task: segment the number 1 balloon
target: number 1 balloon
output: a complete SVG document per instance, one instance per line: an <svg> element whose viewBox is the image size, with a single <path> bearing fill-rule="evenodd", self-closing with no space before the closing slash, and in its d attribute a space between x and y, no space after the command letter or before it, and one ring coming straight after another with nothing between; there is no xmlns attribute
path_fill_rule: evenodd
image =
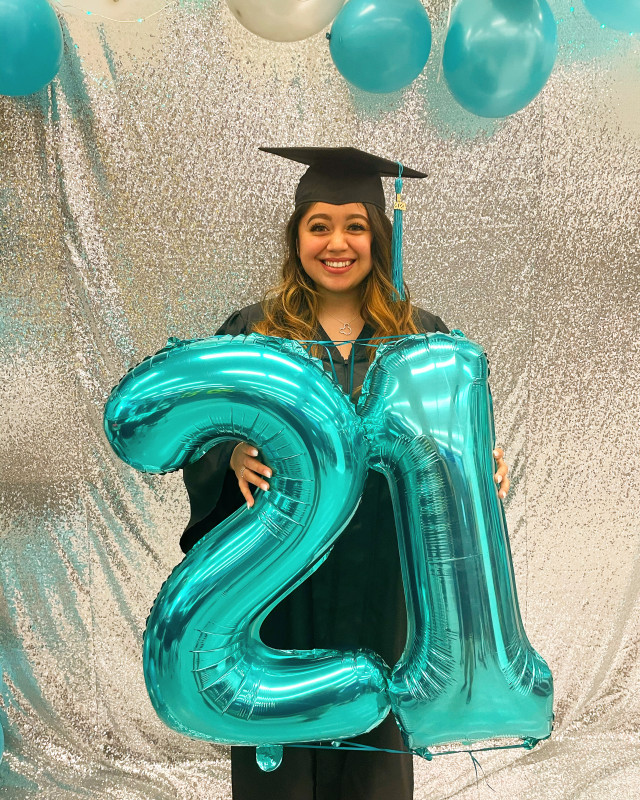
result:
<svg viewBox="0 0 640 800"><path fill-rule="evenodd" d="M482 349L458 335L417 335L380 347L364 383L357 411L319 363L294 342L252 334L245 337L217 337L170 346L130 371L113 391L105 410L105 431L116 453L131 465L147 471L170 471L200 457L213 444L228 438L250 441L273 470L270 490L259 494L253 508L242 507L205 537L187 555L164 584L150 614L144 640L144 670L149 695L158 714L171 727L189 735L223 743L261 746L320 740L340 740L369 730L381 722L391 705L409 746L422 755L431 744L506 736L539 739L550 734L552 717L552 677L546 664L528 643L519 614L505 522L492 478L491 452L493 435L486 361ZM406 648L392 675L376 654L364 651L277 651L262 644L259 627L270 610L317 568L354 513L368 468L383 471L390 483L398 532L409 621ZM266 760L277 766L277 747Z"/></svg>
<svg viewBox="0 0 640 800"><path fill-rule="evenodd" d="M0 0L0 95L19 96L30 95L45 87L55 76L60 68L63 52L63 43L61 27L55 12L46 0Z"/></svg>
<svg viewBox="0 0 640 800"><path fill-rule="evenodd" d="M550 733L552 717L552 681L548 666L529 644L520 619L505 520L492 476L493 423L486 358L481 348L455 332L454 337L442 334L410 337L381 348L366 378L358 408L370 446L369 464L386 475L397 501L395 511L408 613L409 632L404 653L394 668L389 688L393 710L410 748L421 754L434 744L455 741L469 742L500 736L543 738Z"/></svg>
<svg viewBox="0 0 640 800"><path fill-rule="evenodd" d="M419 0L349 0L334 21L330 36L330 52L336 67L346 80L358 88L373 93L389 93L406 87L422 72L429 56L431 45L431 28L428 16Z"/></svg>
<svg viewBox="0 0 640 800"><path fill-rule="evenodd" d="M317 33L329 25L343 5L344 0L226 0L230 10L243 26L253 33L265 39L277 41L295 41L305 39Z"/></svg>
<svg viewBox="0 0 640 800"><path fill-rule="evenodd" d="M557 49L555 20L546 0L459 0L454 9L445 43L443 57L443 71L449 87L457 102L470 112L483 117L503 117L515 113L532 101L546 83L554 65Z"/></svg>

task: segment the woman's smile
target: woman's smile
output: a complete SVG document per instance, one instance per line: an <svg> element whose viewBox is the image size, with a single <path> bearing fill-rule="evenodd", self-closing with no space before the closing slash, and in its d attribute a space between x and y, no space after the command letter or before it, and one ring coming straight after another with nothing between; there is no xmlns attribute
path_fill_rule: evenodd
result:
<svg viewBox="0 0 640 800"><path fill-rule="evenodd" d="M331 260L327 260L323 259L322 262L327 270L328 271L334 273L340 273L345 272L355 263L355 259L343 260L337 261Z"/></svg>

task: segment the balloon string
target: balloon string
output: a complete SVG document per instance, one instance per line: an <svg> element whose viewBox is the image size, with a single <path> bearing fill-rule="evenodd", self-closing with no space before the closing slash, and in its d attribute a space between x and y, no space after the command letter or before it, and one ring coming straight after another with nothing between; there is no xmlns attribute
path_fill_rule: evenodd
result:
<svg viewBox="0 0 640 800"><path fill-rule="evenodd" d="M452 750L432 752L425 749L420 751L402 750L404 751L384 748L379 748L355 742L343 742L333 745L293 744L288 744L284 747L331 750L342 749L342 750L382 752L401 755L418 756L430 760L436 756L459 754L470 754L477 774L477 764L483 772L482 767L473 754L497 750L524 749L531 750L538 742L546 740L549 736L542 739L527 739L518 744L489 746L481 748Z"/></svg>
<svg viewBox="0 0 640 800"><path fill-rule="evenodd" d="M352 343L350 354L350 366L349 389L349 398L353 393L353 389L354 367L354 357L355 347Z"/></svg>
<svg viewBox="0 0 640 800"><path fill-rule="evenodd" d="M490 785L487 779L483 768L480 762L474 755L473 751L468 751L473 764L475 773L476 781L476 788L478 788L479 777L478 772L478 767L482 773L482 776L487 786L495 793L496 790Z"/></svg>
<svg viewBox="0 0 640 800"><path fill-rule="evenodd" d="M73 3L62 2L64 0L54 0L54 7L58 7L62 9L72 9L79 11L87 16L96 17L112 22L127 24L128 23L140 23L150 19L158 14L164 12L167 8L177 5L177 0L171 0L160 8L144 17L133 19L123 19L113 18L97 12L87 10Z"/></svg>
<svg viewBox="0 0 640 800"><path fill-rule="evenodd" d="M327 346L325 344L324 348L325 352L326 352L330 362L333 376L336 382L339 383L332 356ZM318 344L324 344L321 342L314 342Z"/></svg>
<svg viewBox="0 0 640 800"><path fill-rule="evenodd" d="M401 336L375 337L368 339L357 339L346 340L340 344L352 343L350 354L350 368L348 393L349 398L353 392L354 364L354 360L355 342L370 347L378 347L380 344L370 344L371 339L378 339L383 340L403 339L407 336L399 335ZM311 345L316 344L321 345L327 354L331 367L332 373L336 383L339 383L336 372L333 357L327 345L331 345L335 346L334 340L300 340L300 342L305 348L309 352Z"/></svg>
<svg viewBox="0 0 640 800"><path fill-rule="evenodd" d="M349 398L353 392L354 364L354 358L355 344L357 343L367 347L372 347L377 348L382 340L386 341L406 339L406 335L390 336L372 337L365 339L361 339L357 338L344 340L344 342L340 342L341 345L351 343L349 385L348 394ZM335 346L335 340L298 340L309 353L311 345L316 344L322 346L328 357L331 367L332 374L336 382L339 383L336 372L333 358L328 346ZM376 344L370 344L373 339L378 340Z"/></svg>
<svg viewBox="0 0 640 800"><path fill-rule="evenodd" d="M374 340L401 340L408 337L405 335L397 335L395 336L389 336L371 337L364 339L357 338L344 340L339 343L340 345L350 343L356 343L372 347L377 347L379 344L369 344L370 341ZM299 340L299 343L303 345L308 344L331 345L335 346L335 340Z"/></svg>

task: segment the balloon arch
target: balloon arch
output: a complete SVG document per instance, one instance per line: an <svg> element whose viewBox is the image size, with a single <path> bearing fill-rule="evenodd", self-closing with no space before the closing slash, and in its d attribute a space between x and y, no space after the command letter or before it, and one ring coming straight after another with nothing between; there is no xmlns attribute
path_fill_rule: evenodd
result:
<svg viewBox="0 0 640 800"><path fill-rule="evenodd" d="M341 75L356 88L373 93L391 93L410 85L423 71L431 50L431 24L420 0L395 0L391 14L387 0L307 0L227 0L228 7L239 23L258 36L275 41L298 41L319 33L334 21L328 35L330 56ZM533 0L525 5L517 0L458 0L451 11L441 67L452 95L461 106L477 116L495 118L508 116L527 106L544 87L552 71L557 53L556 21L546 0ZM108 0L36 0L26 3L15 0L0 0L0 95L29 95L46 86L55 76L62 60L62 34L52 4L63 13L78 14L139 23L172 6L165 0L141 0L119 6ZM622 0L614 5L600 0L584 0L586 9L605 26L631 31L640 29L640 6L636 0Z"/></svg>

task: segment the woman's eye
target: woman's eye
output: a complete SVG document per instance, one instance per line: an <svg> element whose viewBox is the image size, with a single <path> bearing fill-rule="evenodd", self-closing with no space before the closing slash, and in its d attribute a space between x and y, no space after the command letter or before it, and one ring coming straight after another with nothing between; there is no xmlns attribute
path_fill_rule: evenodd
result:
<svg viewBox="0 0 640 800"><path fill-rule="evenodd" d="M350 229L354 229L362 231L366 230L364 226L364 225L358 223L354 223L350 225Z"/></svg>
<svg viewBox="0 0 640 800"><path fill-rule="evenodd" d="M311 226L310 231L316 231L324 229L326 229L326 226L325 226L320 223L316 223Z"/></svg>

